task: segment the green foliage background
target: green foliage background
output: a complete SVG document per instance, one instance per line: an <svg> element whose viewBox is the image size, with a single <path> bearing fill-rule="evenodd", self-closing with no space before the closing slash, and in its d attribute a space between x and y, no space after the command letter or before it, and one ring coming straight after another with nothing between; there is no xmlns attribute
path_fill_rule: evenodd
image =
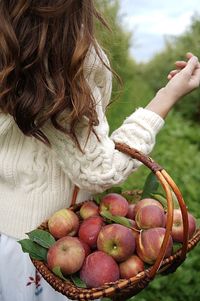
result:
<svg viewBox="0 0 200 301"><path fill-rule="evenodd" d="M159 88L166 84L166 77L169 71L174 68L173 63L180 58L184 59L185 52L190 51L200 56L200 16L194 16L188 29L184 34L175 38L170 38L166 41L166 45L164 50L156 55L151 61L145 64L137 64L129 54L130 41L131 35L124 29L122 21L119 15L119 4L117 0L98 0L97 5L110 25L112 32L108 31L97 23L97 36L106 50L110 59L113 69L119 74L123 81L123 88L117 85L117 81L114 81L113 90L113 102L109 107L107 111L107 115L110 125L111 132L121 124L126 117L134 111L137 107L146 105L151 99ZM181 190L190 211L198 218L200 218L200 132L199 128L200 108L200 88L187 96L180 102L168 116L164 127L158 136L156 145L151 155L156 161L162 165L173 178ZM200 276L200 245L189 254L187 259L181 267L173 274L166 277L158 277L144 290L133 299L136 301L198 301L200 297L200 288L199 284ZM123 185L125 189L143 188L145 178L149 172L146 167L141 167L138 171L133 174L129 178Z"/></svg>

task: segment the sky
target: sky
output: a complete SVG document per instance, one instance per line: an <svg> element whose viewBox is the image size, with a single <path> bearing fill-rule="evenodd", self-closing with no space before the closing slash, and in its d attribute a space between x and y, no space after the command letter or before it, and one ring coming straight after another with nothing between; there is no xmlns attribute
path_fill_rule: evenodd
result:
<svg viewBox="0 0 200 301"><path fill-rule="evenodd" d="M196 13L200 15L200 0L120 0L120 16L124 25L124 27L133 33L131 53L137 62L147 62L155 53L160 51L164 46L165 37L182 34L189 26L191 22L191 18Z"/></svg>

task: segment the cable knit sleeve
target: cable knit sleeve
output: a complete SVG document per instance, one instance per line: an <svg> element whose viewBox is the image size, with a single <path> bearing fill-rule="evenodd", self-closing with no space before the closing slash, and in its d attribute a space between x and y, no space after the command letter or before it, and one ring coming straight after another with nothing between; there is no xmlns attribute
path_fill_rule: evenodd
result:
<svg viewBox="0 0 200 301"><path fill-rule="evenodd" d="M91 74L86 65L86 77L90 86L91 90L96 101L96 108L99 120L99 125L94 128L97 136L92 132L87 141L88 128L86 119L80 124L77 130L77 134L81 146L84 152L80 151L72 140L62 133L54 128L50 123L45 125L44 130L51 143L52 150L55 155L57 160L71 180L71 181L82 189L87 190L93 193L100 192L112 186L122 183L134 169L138 167L141 163L116 150L114 141L125 143L147 154L151 151L154 145L156 135L163 125L163 119L153 112L140 108L126 119L122 125L109 136L109 126L104 111L105 107L110 99L112 80L111 72L102 64L94 59L93 63L93 71Z"/></svg>

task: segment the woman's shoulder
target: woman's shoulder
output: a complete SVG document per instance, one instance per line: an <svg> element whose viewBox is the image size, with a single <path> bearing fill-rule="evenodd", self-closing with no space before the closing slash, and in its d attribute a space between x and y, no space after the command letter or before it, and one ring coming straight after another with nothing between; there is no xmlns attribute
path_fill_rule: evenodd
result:
<svg viewBox="0 0 200 301"><path fill-rule="evenodd" d="M84 68L85 76L88 81L90 87L93 92L96 86L97 88L98 86L98 90L101 95L101 101L104 111L110 100L111 93L112 87L112 72L110 67L110 63L108 57L105 52L100 46L101 45L97 44L97 47L92 46L90 47L86 56L84 64ZM99 99L98 102L99 104Z"/></svg>
<svg viewBox="0 0 200 301"><path fill-rule="evenodd" d="M89 47L84 63L84 68L86 72L89 71L98 69L102 69L105 65L109 67L110 67L110 63L107 55L101 46L97 43L95 48L93 45Z"/></svg>
<svg viewBox="0 0 200 301"><path fill-rule="evenodd" d="M13 118L10 114L6 114L0 111L0 135L2 135L9 131L9 130L13 125L15 122Z"/></svg>

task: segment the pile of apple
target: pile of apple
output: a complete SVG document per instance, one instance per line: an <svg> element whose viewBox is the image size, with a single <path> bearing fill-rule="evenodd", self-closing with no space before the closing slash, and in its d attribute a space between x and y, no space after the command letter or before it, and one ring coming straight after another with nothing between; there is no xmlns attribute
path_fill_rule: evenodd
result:
<svg viewBox="0 0 200 301"><path fill-rule="evenodd" d="M99 205L92 201L84 202L77 214L69 209L63 209L57 212L49 219L48 224L49 232L56 238L56 242L49 248L47 256L47 262L49 269L53 270L55 267L59 267L64 276L73 274L78 272L81 278L89 288L94 287L98 287L108 282L112 282L122 278L127 279L135 275L144 270L146 264L151 265L154 263L158 255L165 233L166 218L167 214L159 201L151 198L146 198L141 200L135 204L130 204L122 195L115 193L110 193L103 197ZM173 225L170 239L167 248L165 257L170 256L173 252L173 246L174 242L183 242L183 226L182 217L180 209L174 209L173 216ZM130 223L130 227L117 223L110 222L103 217L105 212L109 212L113 216L119 216L124 218ZM189 238L191 238L196 230L196 220L189 212Z"/></svg>

